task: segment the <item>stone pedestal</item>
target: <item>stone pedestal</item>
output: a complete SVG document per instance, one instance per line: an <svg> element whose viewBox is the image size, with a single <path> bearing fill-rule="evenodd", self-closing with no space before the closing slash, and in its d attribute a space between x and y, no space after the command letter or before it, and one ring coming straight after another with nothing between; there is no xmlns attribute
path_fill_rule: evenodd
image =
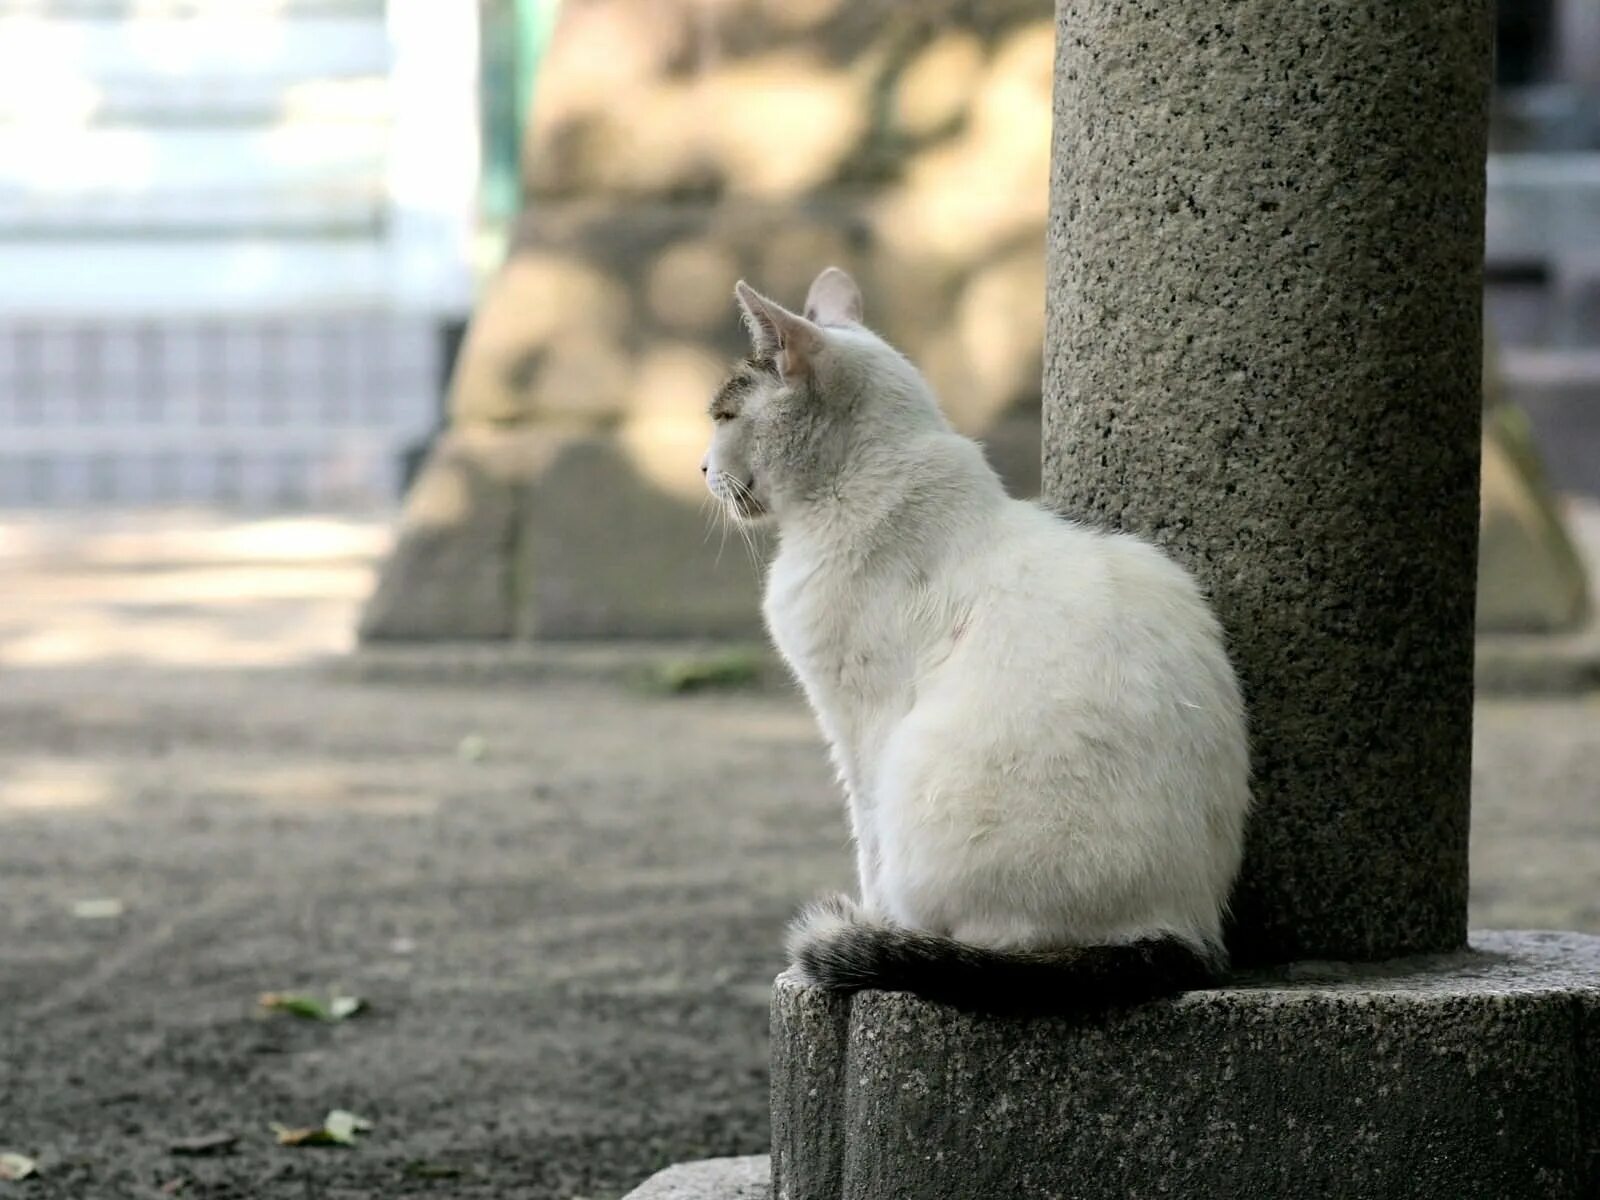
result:
<svg viewBox="0 0 1600 1200"><path fill-rule="evenodd" d="M1600 1194L1600 938L1546 933L1475 934L1471 952L1369 965L1304 963L1246 975L1229 987L1090 1019L1007 1020L973 1017L895 993L834 997L779 978L773 1000L773 1194L786 1200L969 1200L973 1198L1115 1200L1141 1196L1425 1200L1575 1200Z"/></svg>
<svg viewBox="0 0 1600 1200"><path fill-rule="evenodd" d="M625 1200L768 1200L772 1193L770 1181L770 1161L767 1155L711 1159L674 1165L658 1173L626 1195Z"/></svg>
<svg viewBox="0 0 1600 1200"><path fill-rule="evenodd" d="M1466 952L1360 965L1309 962L1253 972L1220 989L1095 1018L1003 1019L973 1017L903 995L867 992L850 999L815 991L780 976L773 998L773 1142L770 1183L764 1158L726 1159L673 1167L630 1194L630 1200L1048 1200L1121 1200L1139 1196L1421 1200L1581 1200L1600 1194L1600 938L1572 934L1483 932Z"/></svg>

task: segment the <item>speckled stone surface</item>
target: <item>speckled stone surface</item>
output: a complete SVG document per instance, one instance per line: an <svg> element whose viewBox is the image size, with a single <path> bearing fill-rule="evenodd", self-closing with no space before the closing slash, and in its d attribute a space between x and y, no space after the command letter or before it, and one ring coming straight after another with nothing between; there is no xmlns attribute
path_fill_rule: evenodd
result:
<svg viewBox="0 0 1600 1200"><path fill-rule="evenodd" d="M1045 399L1045 493L1062 512L1151 537L1200 574L1225 622L1252 712L1259 806L1236 903L1235 955L1255 962L1310 957L1369 958L1459 948L1465 932L1467 820L1480 405L1480 274L1491 3L1286 5L1262 0L1061 0L1058 19Z"/></svg>
<svg viewBox="0 0 1600 1200"><path fill-rule="evenodd" d="M654 1175L625 1196L623 1200L767 1200L771 1195L769 1158L765 1155L710 1159L674 1165Z"/></svg>
<svg viewBox="0 0 1600 1200"><path fill-rule="evenodd" d="M774 1191L781 1200L962 1200L984 1197L1092 1200L1155 1196L1314 1200L1351 1196L1459 1200L1577 1200L1600 1192L1600 938L1574 934L1484 933L1473 936L1474 952L1367 965L1304 963L1250 975L1234 986L1099 1018L1027 1020L973 1017L898 994L862 993L852 1003L828 1000L782 976L774 989Z"/></svg>

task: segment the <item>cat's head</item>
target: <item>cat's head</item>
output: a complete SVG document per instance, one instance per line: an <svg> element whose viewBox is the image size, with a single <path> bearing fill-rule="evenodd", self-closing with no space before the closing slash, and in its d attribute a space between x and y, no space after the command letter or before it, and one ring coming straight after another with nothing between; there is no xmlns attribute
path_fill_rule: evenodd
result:
<svg viewBox="0 0 1600 1200"><path fill-rule="evenodd" d="M839 479L864 455L918 429L944 426L937 405L918 372L903 356L862 324L862 299L858 287L846 272L832 266L822 271L811 286L802 315L791 312L740 281L734 289L753 347L714 395L709 410L715 429L701 468L711 492L734 518L750 523L783 516L800 506L840 496Z"/></svg>

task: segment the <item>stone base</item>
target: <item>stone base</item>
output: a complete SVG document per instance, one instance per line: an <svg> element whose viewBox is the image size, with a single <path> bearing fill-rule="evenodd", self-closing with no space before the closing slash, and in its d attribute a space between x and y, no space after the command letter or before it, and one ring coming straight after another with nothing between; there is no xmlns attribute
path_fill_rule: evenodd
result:
<svg viewBox="0 0 1600 1200"><path fill-rule="evenodd" d="M396 543L362 615L359 632L363 643L469 639L761 638L759 570L737 534L719 535L705 502L661 489L639 468L625 438L615 433L536 427L517 429L455 429L437 443L407 500ZM700 489L692 454L681 473Z"/></svg>
<svg viewBox="0 0 1600 1200"><path fill-rule="evenodd" d="M899 994L863 993L851 1000L815 991L780 976L773 998L773 1193L785 1200L947 1200L1161 1196L1313 1199L1356 1196L1464 1200L1571 1200L1600 1195L1600 938L1568 933L1477 934L1472 953L1371 965L1305 963L1242 978L1237 985L1095 1018L1006 1019L974 1017Z"/></svg>
<svg viewBox="0 0 1600 1200"><path fill-rule="evenodd" d="M638 687L646 691L694 690L668 688L661 682L688 666L733 658L749 665L749 678L726 682L721 686L775 691L792 689L792 679L775 651L762 643L709 640L605 639L601 640L369 643L320 664L325 676L345 682L386 685L468 687L537 685L552 682L585 682Z"/></svg>
<svg viewBox="0 0 1600 1200"><path fill-rule="evenodd" d="M711 1159L675 1165L657 1173L625 1196L623 1200L767 1200L771 1196L769 1156L765 1155Z"/></svg>
<svg viewBox="0 0 1600 1200"><path fill-rule="evenodd" d="M1555 634L1579 630L1589 612L1589 575L1557 500L1547 481L1525 416L1506 404L1485 413L1481 474L1480 529L1476 623L1480 634Z"/></svg>

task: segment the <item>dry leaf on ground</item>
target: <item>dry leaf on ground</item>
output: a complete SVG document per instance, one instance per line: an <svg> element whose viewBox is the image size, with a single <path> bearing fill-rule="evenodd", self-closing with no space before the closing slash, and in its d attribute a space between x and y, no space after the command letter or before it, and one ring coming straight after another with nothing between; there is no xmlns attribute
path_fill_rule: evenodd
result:
<svg viewBox="0 0 1600 1200"><path fill-rule="evenodd" d="M355 1144L357 1134L372 1129L371 1122L346 1110L336 1109L328 1113L322 1125L318 1127L292 1128L273 1123L272 1128L280 1145L295 1147L312 1146L347 1146Z"/></svg>
<svg viewBox="0 0 1600 1200"><path fill-rule="evenodd" d="M269 992L261 995L258 1001L259 1006L267 1011L284 1012L306 1019L333 1022L345 1020L365 1010L367 1004L359 997L334 995L328 1001L306 994Z"/></svg>
<svg viewBox="0 0 1600 1200"><path fill-rule="evenodd" d="M79 919L92 920L114 919L123 915L126 910L125 902L117 898L103 897L76 900L72 905L73 916Z"/></svg>
<svg viewBox="0 0 1600 1200"><path fill-rule="evenodd" d="M238 1135L226 1133L214 1133L176 1140L169 1145L169 1152L174 1155L183 1156L205 1156L225 1153L233 1148L239 1140Z"/></svg>

